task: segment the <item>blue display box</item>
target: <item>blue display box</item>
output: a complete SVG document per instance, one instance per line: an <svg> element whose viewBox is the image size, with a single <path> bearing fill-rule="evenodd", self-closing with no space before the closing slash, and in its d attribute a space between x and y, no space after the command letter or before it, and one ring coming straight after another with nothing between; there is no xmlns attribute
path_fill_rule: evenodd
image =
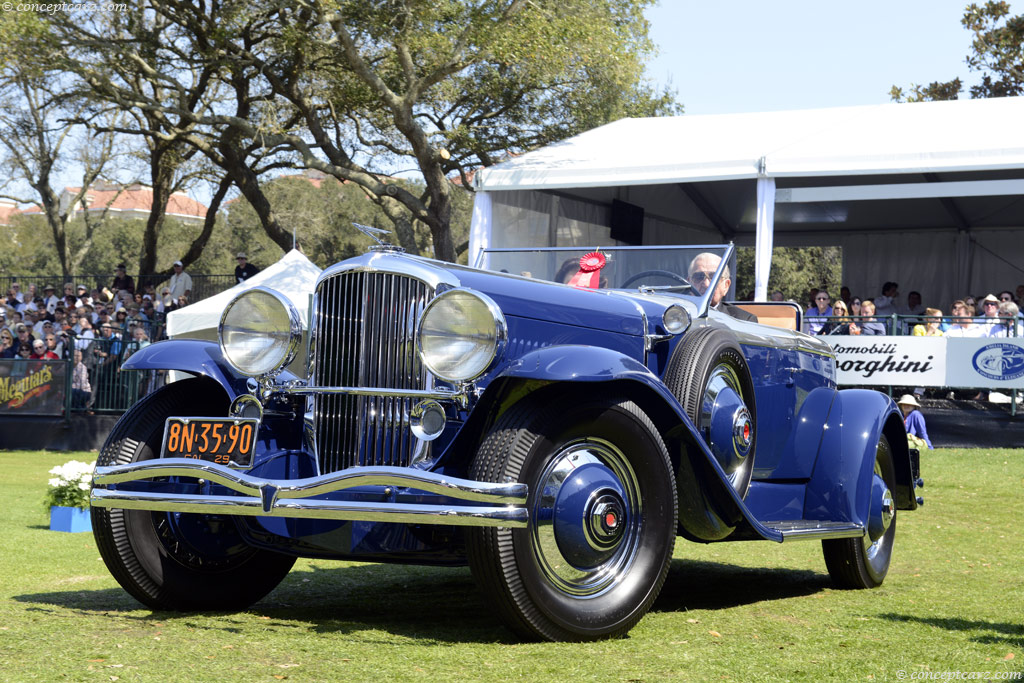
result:
<svg viewBox="0 0 1024 683"><path fill-rule="evenodd" d="M87 508L85 510L75 507L51 506L50 511L50 529L54 531L68 532L72 533L81 532L92 532L90 512Z"/></svg>

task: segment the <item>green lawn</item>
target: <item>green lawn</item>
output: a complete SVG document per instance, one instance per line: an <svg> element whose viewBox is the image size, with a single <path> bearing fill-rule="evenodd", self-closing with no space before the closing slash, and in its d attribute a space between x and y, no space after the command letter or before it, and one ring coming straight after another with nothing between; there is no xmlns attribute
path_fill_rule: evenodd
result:
<svg viewBox="0 0 1024 683"><path fill-rule="evenodd" d="M444 569L301 560L280 587L244 613L154 613L127 596L108 574L89 535L51 532L41 502L50 467L68 460L94 458L84 453L0 452L0 681L308 681L401 679L444 680L658 681L663 680L901 680L900 672L985 672L995 678L1024 668L1024 450L940 450L923 455L927 504L920 511L899 514L895 556L886 584L874 591L840 591L831 589L818 543L729 543L705 546L679 541L669 579L652 612L625 639L587 644L518 643L498 622L475 588L468 569Z"/></svg>

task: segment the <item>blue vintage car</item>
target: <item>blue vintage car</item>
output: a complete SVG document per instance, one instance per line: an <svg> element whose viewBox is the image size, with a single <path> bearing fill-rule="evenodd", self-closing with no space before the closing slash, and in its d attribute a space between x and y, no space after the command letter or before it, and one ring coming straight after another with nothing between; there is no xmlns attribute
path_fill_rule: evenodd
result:
<svg viewBox="0 0 1024 683"><path fill-rule="evenodd" d="M821 540L828 573L841 587L868 588L882 584L892 559L897 510L913 510L921 503L916 452L909 451L900 413L890 398L876 391L837 390L834 356L824 341L800 333L799 308L788 304L728 305L730 247L626 247L603 249L500 249L485 251L478 269L430 260L384 245L323 271L313 293L304 380L286 370L300 348L304 327L291 301L261 286L240 293L222 314L219 343L167 340L132 355L124 369L164 369L188 374L138 402L116 425L98 459L91 498L93 528L103 560L125 590L153 609L242 609L275 588L299 557L444 565L467 564L506 625L527 639L580 640L624 635L647 612L665 582L677 536L693 542Z"/></svg>

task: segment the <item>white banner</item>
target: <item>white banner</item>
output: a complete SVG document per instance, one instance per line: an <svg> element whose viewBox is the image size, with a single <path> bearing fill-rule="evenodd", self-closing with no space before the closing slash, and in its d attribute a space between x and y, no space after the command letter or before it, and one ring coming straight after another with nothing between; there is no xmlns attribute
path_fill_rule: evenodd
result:
<svg viewBox="0 0 1024 683"><path fill-rule="evenodd" d="M837 381L840 386L892 386L1011 389L1024 387L1024 338L956 338L900 336L836 336L824 337L836 352Z"/></svg>
<svg viewBox="0 0 1024 683"><path fill-rule="evenodd" d="M1015 388L1024 388L1024 339L1018 337L973 339L969 338L952 338L948 340L947 353L947 386L954 387Z"/></svg>
<svg viewBox="0 0 1024 683"><path fill-rule="evenodd" d="M877 386L893 385L908 386L947 386L946 338L940 337L886 336L833 336L819 338L828 340L836 354L837 370L837 381L840 386L854 386L858 385Z"/></svg>

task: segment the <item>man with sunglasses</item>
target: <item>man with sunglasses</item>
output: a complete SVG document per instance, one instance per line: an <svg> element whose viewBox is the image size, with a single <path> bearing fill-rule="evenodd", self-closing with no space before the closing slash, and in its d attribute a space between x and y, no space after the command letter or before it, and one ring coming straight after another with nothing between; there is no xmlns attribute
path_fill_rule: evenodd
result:
<svg viewBox="0 0 1024 683"><path fill-rule="evenodd" d="M998 336L1000 331L1005 331L1002 321L998 319L1000 301L995 295L990 293L981 302L982 309L984 314L983 318L979 322L986 330L985 336Z"/></svg>
<svg viewBox="0 0 1024 683"><path fill-rule="evenodd" d="M822 330L832 315L833 317L833 310L830 304L830 296L826 290L823 288L816 293L813 306L806 311L804 319L804 330L807 334L816 335L821 334Z"/></svg>
<svg viewBox="0 0 1024 683"><path fill-rule="evenodd" d="M688 279L696 293L702 296L706 293L713 277L721 262L721 257L713 253L705 252L696 256L690 264ZM757 322L757 316L724 302L723 298L728 293L731 283L730 271L727 264L717 285L712 295L710 304L712 309L717 310L739 320Z"/></svg>

